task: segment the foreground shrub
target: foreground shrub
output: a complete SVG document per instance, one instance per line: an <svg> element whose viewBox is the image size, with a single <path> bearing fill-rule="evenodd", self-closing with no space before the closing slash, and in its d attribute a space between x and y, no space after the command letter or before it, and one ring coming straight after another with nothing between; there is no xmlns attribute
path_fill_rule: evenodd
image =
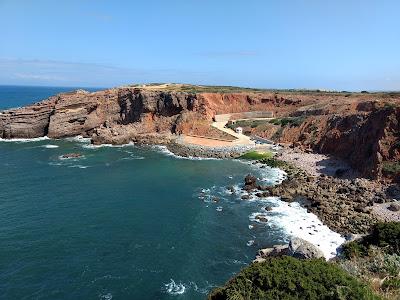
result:
<svg viewBox="0 0 400 300"><path fill-rule="evenodd" d="M388 253L395 253L400 255L400 222L388 222L386 223L379 223L374 226L373 231L370 237L366 241L367 243L375 245L379 247L385 248Z"/></svg>
<svg viewBox="0 0 400 300"><path fill-rule="evenodd" d="M368 252L371 245L376 246L380 248L384 251L390 254L396 254L400 255L400 223L396 222L386 222L384 223L378 223L374 226L371 234L363 239L359 241L354 241L343 245L342 249L342 253L345 258L359 257L368 255Z"/></svg>
<svg viewBox="0 0 400 300"><path fill-rule="evenodd" d="M213 300L226 299L379 299L371 290L336 265L327 262L321 259L307 260L300 260L290 257L271 258L261 263L255 263L244 269L224 286L216 289L209 294L209 299Z"/></svg>
<svg viewBox="0 0 400 300"><path fill-rule="evenodd" d="M353 241L343 245L342 249L342 253L345 258L361 257L364 256L368 254L368 248L364 245L361 243L354 241Z"/></svg>
<svg viewBox="0 0 400 300"><path fill-rule="evenodd" d="M382 289L385 290L396 290L400 289L400 279L398 278L388 278L386 279L385 279L382 285Z"/></svg>

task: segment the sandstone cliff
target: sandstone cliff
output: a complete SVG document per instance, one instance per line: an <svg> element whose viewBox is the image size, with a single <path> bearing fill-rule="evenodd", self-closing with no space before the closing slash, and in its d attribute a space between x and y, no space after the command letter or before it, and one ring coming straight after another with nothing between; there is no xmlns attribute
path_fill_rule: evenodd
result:
<svg viewBox="0 0 400 300"><path fill-rule="evenodd" d="M168 143L177 134L219 135L209 127L214 114L264 110L273 112L279 122L266 122L260 126L249 126L248 131L254 134L332 155L345 159L367 177L378 178L383 175L387 178L399 180L400 167L399 163L400 155L400 95L385 93L378 94L336 93L297 91L292 92L286 91L231 90L220 92L203 87L199 90L192 88L174 87L166 89L158 87L148 88L129 86L90 93L82 90L57 95L36 104L16 109L12 109L0 112L0 138L31 138L45 136L56 138L80 135L91 137L93 143L125 143L131 141L150 143Z"/></svg>

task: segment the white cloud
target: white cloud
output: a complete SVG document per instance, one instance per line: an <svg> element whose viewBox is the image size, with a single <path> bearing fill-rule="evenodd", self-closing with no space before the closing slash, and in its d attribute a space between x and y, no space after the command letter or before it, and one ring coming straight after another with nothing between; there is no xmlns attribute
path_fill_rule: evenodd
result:
<svg viewBox="0 0 400 300"><path fill-rule="evenodd" d="M64 77L57 76L51 75L40 74L24 73L15 73L14 76L18 79L25 79L40 80L59 81L63 81L68 80Z"/></svg>

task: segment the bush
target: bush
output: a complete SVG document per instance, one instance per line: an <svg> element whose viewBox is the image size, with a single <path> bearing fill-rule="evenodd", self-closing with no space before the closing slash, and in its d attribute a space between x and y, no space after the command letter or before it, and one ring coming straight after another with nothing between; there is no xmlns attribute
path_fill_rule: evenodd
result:
<svg viewBox="0 0 400 300"><path fill-rule="evenodd" d="M366 240L366 242L377 246L385 248L388 253L394 253L400 255L400 222L388 222L386 223L379 223L374 226L372 234Z"/></svg>
<svg viewBox="0 0 400 300"><path fill-rule="evenodd" d="M382 248L387 253L400 255L400 222L384 222L382 223L378 223L374 226L371 234L363 239L359 241L354 241L343 245L342 249L342 253L345 258L360 257L368 255L369 246L372 245Z"/></svg>
<svg viewBox="0 0 400 300"><path fill-rule="evenodd" d="M400 289L400 279L398 278L388 278L386 279L385 279L382 285L381 289L386 290L396 290Z"/></svg>
<svg viewBox="0 0 400 300"><path fill-rule="evenodd" d="M301 125L304 122L305 118L304 116L300 116L298 117L290 117L278 119L273 119L269 121L271 124L278 125L284 127L288 125L291 127L297 127Z"/></svg>
<svg viewBox="0 0 400 300"><path fill-rule="evenodd" d="M358 242L354 241L353 241L343 245L342 249L342 253L345 258L362 257L367 255L368 254L368 250L366 246Z"/></svg>
<svg viewBox="0 0 400 300"><path fill-rule="evenodd" d="M371 290L357 280L335 265L327 262L321 259L307 260L300 260L290 257L284 256L277 258L270 258L266 261L261 263L255 263L244 269L224 286L216 289L212 291L208 298L209 300L236 299L379 299Z"/></svg>

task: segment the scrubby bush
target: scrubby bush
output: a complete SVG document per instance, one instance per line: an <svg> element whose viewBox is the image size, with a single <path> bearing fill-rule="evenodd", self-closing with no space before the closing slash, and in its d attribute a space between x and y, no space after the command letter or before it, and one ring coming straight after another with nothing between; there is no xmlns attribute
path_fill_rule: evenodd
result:
<svg viewBox="0 0 400 300"><path fill-rule="evenodd" d="M304 122L305 118L304 116L301 116L297 117L293 117L279 118L273 119L269 121L270 123L275 125L279 125L283 127L288 126L293 127L297 127L301 125Z"/></svg>
<svg viewBox="0 0 400 300"><path fill-rule="evenodd" d="M400 222L388 222L386 223L379 223L374 226L372 234L366 239L366 243L372 244L380 247L385 248L386 252L391 253L395 253L400 255Z"/></svg>
<svg viewBox="0 0 400 300"><path fill-rule="evenodd" d="M366 237L359 241L355 241L344 244L342 249L342 253L345 258L358 257L368 255L368 249L370 245L373 245L382 248L386 252L390 254L396 254L400 255L400 222L381 222L383 223L378 223L374 226L370 235Z"/></svg>
<svg viewBox="0 0 400 300"><path fill-rule="evenodd" d="M396 290L400 289L400 279L398 278L386 278L383 283L381 288L384 290Z"/></svg>
<svg viewBox="0 0 400 300"><path fill-rule="evenodd" d="M285 256L277 258L270 258L266 261L261 263L255 263L244 269L224 286L213 290L209 296L209 300L236 299L379 299L370 289L353 277L337 266L321 259L307 260L300 260L290 257Z"/></svg>
<svg viewBox="0 0 400 300"><path fill-rule="evenodd" d="M354 241L353 241L343 245L342 250L342 252L343 256L347 258L360 257L364 256L368 254L368 250L366 246L361 243Z"/></svg>

